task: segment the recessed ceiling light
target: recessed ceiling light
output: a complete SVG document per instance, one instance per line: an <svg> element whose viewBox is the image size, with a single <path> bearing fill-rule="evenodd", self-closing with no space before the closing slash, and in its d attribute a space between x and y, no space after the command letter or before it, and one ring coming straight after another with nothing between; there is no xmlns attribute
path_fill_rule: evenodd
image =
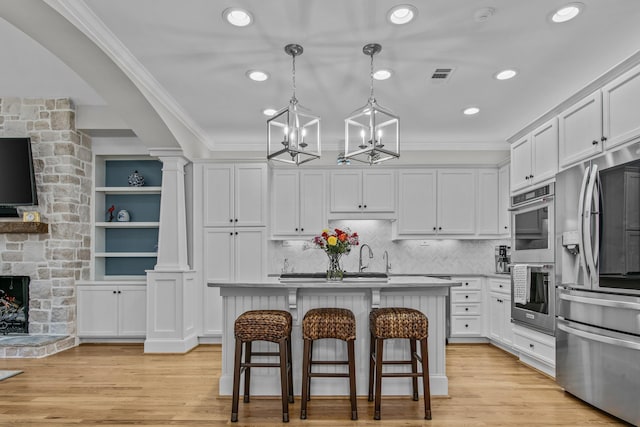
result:
<svg viewBox="0 0 640 427"><path fill-rule="evenodd" d="M498 80L507 80L512 78L516 76L518 73L516 70L512 69L505 69L495 74L494 77Z"/></svg>
<svg viewBox="0 0 640 427"><path fill-rule="evenodd" d="M254 81L261 82L266 80L270 77L268 73L258 70L250 70L246 72L246 76L252 80Z"/></svg>
<svg viewBox="0 0 640 427"><path fill-rule="evenodd" d="M401 25L406 24L412 21L417 15L417 11L416 7L408 4L404 4L402 5L398 5L392 8L387 14L387 18L392 24Z"/></svg>
<svg viewBox="0 0 640 427"><path fill-rule="evenodd" d="M393 72L391 70L387 69L380 69L376 71L375 71L373 75L373 78L377 80L384 80L388 79L392 76Z"/></svg>
<svg viewBox="0 0 640 427"><path fill-rule="evenodd" d="M576 17L584 8L584 4L580 3L570 3L556 10L551 17L552 22L557 23L561 23L566 22Z"/></svg>
<svg viewBox="0 0 640 427"><path fill-rule="evenodd" d="M480 109L477 107L468 107L463 110L463 114L468 115L474 115L479 113Z"/></svg>
<svg viewBox="0 0 640 427"><path fill-rule="evenodd" d="M232 7L234 8L228 8L223 11L223 17L226 21L232 25L239 27L245 27L249 25L253 22L253 17L249 11L239 8Z"/></svg>
<svg viewBox="0 0 640 427"><path fill-rule="evenodd" d="M272 108L267 108L262 111L262 112L265 116L269 116L270 117L275 115L277 111L278 110L276 110Z"/></svg>

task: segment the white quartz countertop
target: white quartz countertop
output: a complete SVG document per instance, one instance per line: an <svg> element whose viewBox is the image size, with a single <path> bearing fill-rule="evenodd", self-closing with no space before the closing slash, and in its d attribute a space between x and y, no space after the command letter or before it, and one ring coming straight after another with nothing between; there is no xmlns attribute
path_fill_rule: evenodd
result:
<svg viewBox="0 0 640 427"><path fill-rule="evenodd" d="M379 289L410 288L414 287L419 288L436 288L461 286L461 282L454 279L450 280L424 276L392 276L387 279L367 278L346 278L341 281L327 281L326 279L310 278L296 278L280 279L276 277L271 277L261 281L235 282L209 282L208 287L231 288L252 288L256 287L263 288L339 288L343 289L348 288L374 288Z"/></svg>

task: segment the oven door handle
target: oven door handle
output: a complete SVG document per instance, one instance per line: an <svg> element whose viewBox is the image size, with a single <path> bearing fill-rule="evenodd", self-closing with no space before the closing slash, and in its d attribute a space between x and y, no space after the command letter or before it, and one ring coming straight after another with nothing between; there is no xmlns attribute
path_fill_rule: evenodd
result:
<svg viewBox="0 0 640 427"><path fill-rule="evenodd" d="M563 323L559 321L557 325L557 328L569 334L573 335L590 340L619 347L623 347L635 350L640 350L640 343L635 342L631 341L614 338L602 335L584 331L570 327Z"/></svg>
<svg viewBox="0 0 640 427"><path fill-rule="evenodd" d="M559 299L572 302L584 303L584 304L600 306L616 308L635 310L640 311L640 304L631 302L621 301L613 301L604 299L587 297L573 295L561 293L559 296Z"/></svg>
<svg viewBox="0 0 640 427"><path fill-rule="evenodd" d="M554 200L554 196L549 195L551 196L546 196L540 199L538 199L523 203L516 206L508 209L508 211L512 211L511 212L520 210L520 209L536 205L536 204L540 204Z"/></svg>

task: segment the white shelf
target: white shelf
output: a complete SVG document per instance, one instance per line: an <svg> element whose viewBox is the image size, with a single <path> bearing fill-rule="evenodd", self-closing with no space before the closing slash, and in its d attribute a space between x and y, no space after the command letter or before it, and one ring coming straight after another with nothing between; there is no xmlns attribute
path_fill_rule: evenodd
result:
<svg viewBox="0 0 640 427"><path fill-rule="evenodd" d="M107 228L159 228L159 222L120 222L114 221L112 222L96 222L95 225L96 227Z"/></svg>
<svg viewBox="0 0 640 427"><path fill-rule="evenodd" d="M113 280L103 280L83 281L79 281L75 283L79 286L95 286L102 285L106 286L113 285L115 281L119 285L144 286L146 285L146 280L141 280L139 276L106 276ZM123 283L124 280L127 283Z"/></svg>
<svg viewBox="0 0 640 427"><path fill-rule="evenodd" d="M126 258L147 257L157 257L157 252L97 252L94 257L101 258Z"/></svg>
<svg viewBox="0 0 640 427"><path fill-rule="evenodd" d="M152 186L148 187L143 186L141 187L96 187L96 192L101 192L107 194L161 194L161 187Z"/></svg>

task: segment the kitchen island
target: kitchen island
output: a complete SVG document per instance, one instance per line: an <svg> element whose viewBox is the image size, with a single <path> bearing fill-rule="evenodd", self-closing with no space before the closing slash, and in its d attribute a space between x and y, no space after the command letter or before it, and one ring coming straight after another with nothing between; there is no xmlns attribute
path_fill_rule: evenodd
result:
<svg viewBox="0 0 640 427"><path fill-rule="evenodd" d="M301 388L301 374L302 346L301 326L304 315L309 309L323 307L336 307L350 309L356 317L356 378L358 395L368 395L369 339L368 319L371 309L383 307L407 307L422 311L429 318L429 331L428 344L431 394L443 396L449 395L445 359L446 331L446 313L445 300L451 286L459 286L460 282L424 276L405 277L405 276L384 278L346 278L342 281L333 282L318 278L271 278L258 282L241 282L237 283L219 282L208 283L208 287L219 287L223 302L222 371L219 386L220 395L231 395L233 379L234 341L234 321L244 311L259 309L277 309L289 311L293 317L292 341L294 388L294 394L299 395ZM280 396L280 380L278 368L251 370L251 394ZM346 360L346 345L343 341L327 339L316 342L313 349L315 360L327 359ZM348 381L341 378L321 378L312 383L312 395L348 395ZM388 340L385 344L385 360L409 360L409 340ZM388 395L411 395L411 380L404 378L384 378L382 393ZM254 344L255 351L273 351L275 344L261 342ZM317 366L319 372L323 367L328 372L343 372L344 366ZM404 371L409 367L397 366L385 366L385 371Z"/></svg>

